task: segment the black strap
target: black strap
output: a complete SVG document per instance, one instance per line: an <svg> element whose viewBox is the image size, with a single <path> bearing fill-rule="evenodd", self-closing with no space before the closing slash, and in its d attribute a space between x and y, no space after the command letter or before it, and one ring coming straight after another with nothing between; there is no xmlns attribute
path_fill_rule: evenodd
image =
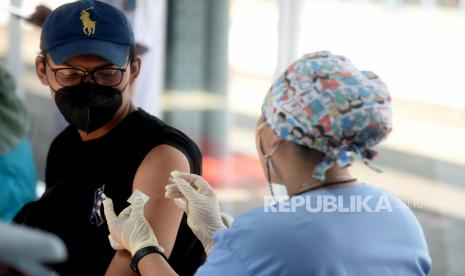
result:
<svg viewBox="0 0 465 276"><path fill-rule="evenodd" d="M164 253L163 249L161 247L157 246L149 246L142 248L137 251L132 258L130 265L130 267L137 275L141 275L138 268L138 264L141 259L145 256L152 253L155 253L160 254L168 263L168 260Z"/></svg>
<svg viewBox="0 0 465 276"><path fill-rule="evenodd" d="M304 190L293 195L292 196L300 195L307 192L321 188L329 186L331 186L339 184L347 183L352 182L358 180L355 178L350 179L344 180L331 182L320 184L322 185L315 186Z"/></svg>

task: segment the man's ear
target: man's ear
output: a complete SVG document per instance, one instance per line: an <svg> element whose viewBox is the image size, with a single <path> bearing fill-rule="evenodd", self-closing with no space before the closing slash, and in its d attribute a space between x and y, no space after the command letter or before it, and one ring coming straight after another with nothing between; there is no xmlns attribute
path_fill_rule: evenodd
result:
<svg viewBox="0 0 465 276"><path fill-rule="evenodd" d="M141 60L139 56L136 56L132 62L131 61L130 68L131 72L130 79L130 84L132 85L136 80L140 72L141 64Z"/></svg>
<svg viewBox="0 0 465 276"><path fill-rule="evenodd" d="M35 62L36 72L37 76L42 84L47 86L49 85L48 80L46 74L46 64L45 57L40 55L38 57L37 55Z"/></svg>

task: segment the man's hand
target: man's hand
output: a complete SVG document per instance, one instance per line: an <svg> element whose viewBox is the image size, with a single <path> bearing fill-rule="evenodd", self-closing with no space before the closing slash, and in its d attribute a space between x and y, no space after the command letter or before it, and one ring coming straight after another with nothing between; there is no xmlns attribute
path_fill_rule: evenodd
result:
<svg viewBox="0 0 465 276"><path fill-rule="evenodd" d="M118 216L114 212L112 200L106 196L103 202L104 206L104 211L110 233L109 238L111 246L116 250L121 250L125 249L129 251L132 256L140 249L149 246L157 246L159 245L156 237L144 215L144 207L145 203L142 195L135 198L133 203L122 211Z"/></svg>

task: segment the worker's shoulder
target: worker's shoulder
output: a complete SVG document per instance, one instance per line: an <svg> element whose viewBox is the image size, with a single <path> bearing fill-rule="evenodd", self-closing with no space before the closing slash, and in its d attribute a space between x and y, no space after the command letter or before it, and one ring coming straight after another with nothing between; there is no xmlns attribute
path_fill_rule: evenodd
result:
<svg viewBox="0 0 465 276"><path fill-rule="evenodd" d="M282 235L288 235L293 231L294 223L300 219L296 218L299 214L276 212L266 206L262 207L259 207L246 212L238 216L233 223L230 229L224 232L221 238L227 243L232 242L237 243L238 239L245 244L252 241L256 244L265 244L277 238L282 237Z"/></svg>
<svg viewBox="0 0 465 276"><path fill-rule="evenodd" d="M291 213L286 213L270 212L264 207L260 207L244 213L237 217L229 229L218 231L215 234L216 246L221 249L230 251L232 256L236 256L251 275L283 275L288 274L295 275L297 274L289 272L294 270L291 264L297 263L291 262L292 256L301 254L306 255L308 250L298 246L304 241L311 247L317 243L313 239L309 225L304 222L299 214ZM300 268L303 266L299 262Z"/></svg>

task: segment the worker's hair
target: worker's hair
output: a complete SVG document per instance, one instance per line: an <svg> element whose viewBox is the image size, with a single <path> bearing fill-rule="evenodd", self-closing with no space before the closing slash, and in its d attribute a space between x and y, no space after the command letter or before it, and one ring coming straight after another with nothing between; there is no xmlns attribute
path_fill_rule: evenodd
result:
<svg viewBox="0 0 465 276"><path fill-rule="evenodd" d="M298 152L303 159L310 162L314 164L318 164L319 163L323 160L324 156L324 153L321 152L303 145L294 144L297 148Z"/></svg>

